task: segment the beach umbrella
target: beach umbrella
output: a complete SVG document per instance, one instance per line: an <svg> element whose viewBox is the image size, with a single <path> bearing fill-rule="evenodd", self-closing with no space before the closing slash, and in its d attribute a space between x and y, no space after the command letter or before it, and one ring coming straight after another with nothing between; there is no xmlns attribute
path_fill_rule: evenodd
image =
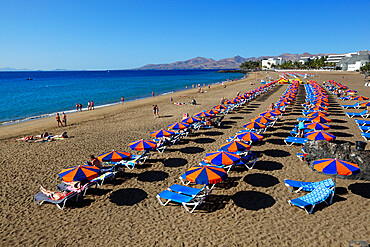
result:
<svg viewBox="0 0 370 247"><path fill-rule="evenodd" d="M350 93L358 93L356 92L358 91L354 90L348 89L350 90L346 90L345 92Z"/></svg>
<svg viewBox="0 0 370 247"><path fill-rule="evenodd" d="M274 117L280 115L275 113L274 113L270 111L268 111L261 113L260 116L268 117L269 118Z"/></svg>
<svg viewBox="0 0 370 247"><path fill-rule="evenodd" d="M211 116L211 114L204 112L200 112L194 115L196 117L207 117Z"/></svg>
<svg viewBox="0 0 370 247"><path fill-rule="evenodd" d="M174 133L175 135L175 132L171 130L167 130L161 129L162 130L155 131L150 134L151 136L156 138L169 137L173 135Z"/></svg>
<svg viewBox="0 0 370 247"><path fill-rule="evenodd" d="M189 127L189 124L180 122L179 122L172 124L168 125L168 128L171 129L176 130L180 130L185 129Z"/></svg>
<svg viewBox="0 0 370 247"><path fill-rule="evenodd" d="M253 132L247 132L245 133L237 134L235 137L240 140L247 141L258 141L263 139L263 136L255 133Z"/></svg>
<svg viewBox="0 0 370 247"><path fill-rule="evenodd" d="M318 117L319 116L324 117L329 114L321 111L317 111L315 112L309 113L308 116L311 117Z"/></svg>
<svg viewBox="0 0 370 247"><path fill-rule="evenodd" d="M330 129L330 126L323 124L314 122L314 123L307 124L306 123L305 128L317 130L326 130Z"/></svg>
<svg viewBox="0 0 370 247"><path fill-rule="evenodd" d="M310 140L323 140L330 141L335 140L336 137L333 135L332 134L321 131L316 131L318 132L311 132L306 134L305 137Z"/></svg>
<svg viewBox="0 0 370 247"><path fill-rule="evenodd" d="M246 124L243 127L247 129L261 129L266 128L266 126L260 123L256 122L250 122Z"/></svg>
<svg viewBox="0 0 370 247"><path fill-rule="evenodd" d="M101 154L98 157L97 155L97 159L103 162L118 162L122 160L126 160L131 158L131 153L120 151L116 151L115 150Z"/></svg>
<svg viewBox="0 0 370 247"><path fill-rule="evenodd" d="M243 151L250 150L251 146L246 143L247 142L241 141L234 141L227 143L220 146L220 149L225 151L232 152Z"/></svg>
<svg viewBox="0 0 370 247"><path fill-rule="evenodd" d="M309 118L308 121L315 122L324 123L331 122L331 119L330 119L323 117L319 116L317 117Z"/></svg>
<svg viewBox="0 0 370 247"><path fill-rule="evenodd" d="M228 178L227 173L224 168L218 167L217 166L201 165L202 166L197 166L189 168L185 173L186 175L186 179L191 182L198 184L216 184Z"/></svg>
<svg viewBox="0 0 370 247"><path fill-rule="evenodd" d="M257 122L262 124L266 124L271 122L274 121L270 118L264 117L265 116L261 116L251 119L252 122Z"/></svg>
<svg viewBox="0 0 370 247"><path fill-rule="evenodd" d="M279 115L280 115L284 112L282 111L277 109L273 109L275 110L270 111L270 113L276 114Z"/></svg>
<svg viewBox="0 0 370 247"><path fill-rule="evenodd" d="M350 162L338 159L326 158L328 159L321 159L313 161L313 165L316 170L320 172L331 175L343 175L345 176L359 174L360 170L358 165Z"/></svg>
<svg viewBox="0 0 370 247"><path fill-rule="evenodd" d="M364 96L355 96L357 97L352 97L352 100L359 100L357 101L369 100L369 98Z"/></svg>
<svg viewBox="0 0 370 247"><path fill-rule="evenodd" d="M187 117L189 118L182 119L181 122L185 123L190 124L201 121L201 119L194 117Z"/></svg>
<svg viewBox="0 0 370 247"><path fill-rule="evenodd" d="M366 107L370 106L370 101L362 103L359 105L362 107Z"/></svg>
<svg viewBox="0 0 370 247"><path fill-rule="evenodd" d="M211 109L205 112L212 115L218 114L220 112L213 109Z"/></svg>
<svg viewBox="0 0 370 247"><path fill-rule="evenodd" d="M327 111L328 109L328 108L317 105L314 107L309 109L317 111L318 110L319 111L323 111L323 110Z"/></svg>
<svg viewBox="0 0 370 247"><path fill-rule="evenodd" d="M223 151L217 151L215 152L207 153L205 157L205 160L214 165L230 165L240 160L240 156L229 152Z"/></svg>
<svg viewBox="0 0 370 247"><path fill-rule="evenodd" d="M80 181L91 180L99 176L100 172L100 170L98 167L90 165L77 165L79 166L75 166L64 169L58 174L63 181L67 182Z"/></svg>
<svg viewBox="0 0 370 247"><path fill-rule="evenodd" d="M213 108L218 110L227 109L227 107L223 105L216 105L218 106L214 106Z"/></svg>
<svg viewBox="0 0 370 247"><path fill-rule="evenodd" d="M152 150L157 148L157 144L154 141L146 140L141 139L133 142L127 145L132 149L138 151L148 150Z"/></svg>

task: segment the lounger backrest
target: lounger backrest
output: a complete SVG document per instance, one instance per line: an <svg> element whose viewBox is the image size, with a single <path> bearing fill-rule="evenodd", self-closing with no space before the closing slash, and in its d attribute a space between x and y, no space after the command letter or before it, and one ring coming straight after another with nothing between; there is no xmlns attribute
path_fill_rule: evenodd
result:
<svg viewBox="0 0 370 247"><path fill-rule="evenodd" d="M306 195L301 197L300 199L310 204L311 205L315 205L320 203L326 200L330 195L333 191L327 188L322 184L320 184L311 192Z"/></svg>

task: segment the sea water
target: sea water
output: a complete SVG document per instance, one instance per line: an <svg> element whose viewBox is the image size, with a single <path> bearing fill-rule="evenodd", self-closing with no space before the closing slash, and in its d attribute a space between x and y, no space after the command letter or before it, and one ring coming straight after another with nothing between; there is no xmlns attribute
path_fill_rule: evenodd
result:
<svg viewBox="0 0 370 247"><path fill-rule="evenodd" d="M0 125L18 122L52 115L58 112L74 112L76 103L81 103L85 109L88 101L94 101L95 108L119 103L123 96L125 101L134 100L151 96L153 91L156 96L170 93L181 90L185 90L186 86L191 89L192 85L201 84L200 86L218 83L225 80L239 78L244 75L240 73L218 73L214 70L152 70L148 71L138 70L118 70L113 71L43 71L21 72L0 72Z"/></svg>

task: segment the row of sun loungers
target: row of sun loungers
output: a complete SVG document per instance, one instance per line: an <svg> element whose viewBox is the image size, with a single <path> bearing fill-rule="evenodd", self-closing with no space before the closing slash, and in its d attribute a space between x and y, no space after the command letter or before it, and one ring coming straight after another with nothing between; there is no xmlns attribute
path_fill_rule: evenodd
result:
<svg viewBox="0 0 370 247"><path fill-rule="evenodd" d="M187 212L191 213L200 205L204 202L214 188L215 184L211 185L204 184L202 188L189 187L191 182L186 179L186 172L179 177L179 179L183 185L175 184L172 185L168 188L159 193L156 197L161 205L165 206L172 202L183 206ZM216 167L220 167L224 168L227 173L234 167L238 165L243 165L249 169L252 169L257 160L256 154L249 152L237 152L233 153L241 156L240 161L227 166L223 165ZM260 94L265 92L274 86L274 84L270 84L268 89L253 94L253 99ZM199 165L211 165L202 161ZM243 105L247 101L243 101L245 102L239 105L239 106Z"/></svg>

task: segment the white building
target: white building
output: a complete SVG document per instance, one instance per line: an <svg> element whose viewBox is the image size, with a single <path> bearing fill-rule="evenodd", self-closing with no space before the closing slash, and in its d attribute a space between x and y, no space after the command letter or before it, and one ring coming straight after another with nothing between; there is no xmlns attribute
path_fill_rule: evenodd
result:
<svg viewBox="0 0 370 247"><path fill-rule="evenodd" d="M270 58L262 60L262 69L271 69L272 65L280 65L285 62L284 61L281 57L277 57L279 58Z"/></svg>
<svg viewBox="0 0 370 247"><path fill-rule="evenodd" d="M339 61L343 58L348 57L352 57L350 56L354 55L358 53L345 53L343 54L339 54L329 55L327 59L327 62L339 63Z"/></svg>
<svg viewBox="0 0 370 247"><path fill-rule="evenodd" d="M370 56L369 51L365 50L364 51L360 51L356 53L351 53L351 55L349 56L342 57L338 63L336 64L344 71L355 71L360 70L360 68L370 62Z"/></svg>

